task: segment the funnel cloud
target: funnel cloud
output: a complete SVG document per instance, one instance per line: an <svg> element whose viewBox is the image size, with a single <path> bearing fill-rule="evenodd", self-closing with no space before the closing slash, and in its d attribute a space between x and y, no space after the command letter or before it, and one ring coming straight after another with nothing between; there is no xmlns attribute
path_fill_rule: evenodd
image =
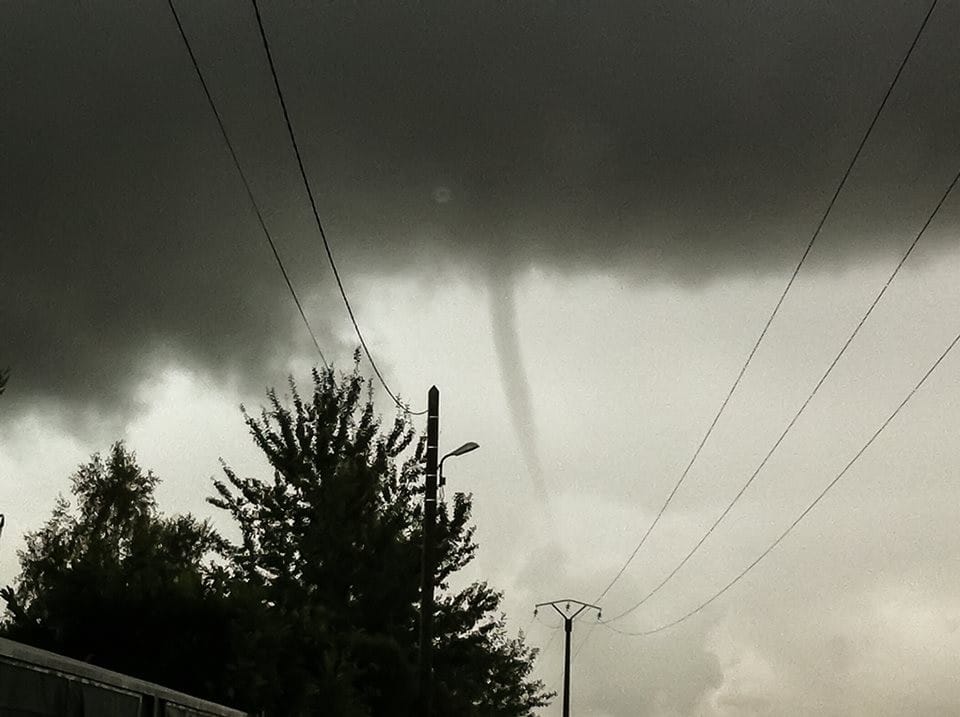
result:
<svg viewBox="0 0 960 717"><path fill-rule="evenodd" d="M550 496L540 457L538 438L532 405L532 398L528 375L522 354L520 336L517 319L516 284L514 279L492 278L489 285L490 308L493 336L503 388L514 430L537 501L542 506L548 525L554 527Z"/></svg>

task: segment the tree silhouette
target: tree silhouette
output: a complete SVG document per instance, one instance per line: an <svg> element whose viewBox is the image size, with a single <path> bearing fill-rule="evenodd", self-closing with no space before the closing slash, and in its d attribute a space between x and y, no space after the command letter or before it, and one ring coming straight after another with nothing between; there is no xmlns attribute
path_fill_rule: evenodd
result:
<svg viewBox="0 0 960 717"><path fill-rule="evenodd" d="M408 418L401 414L384 430L374 410L371 389L356 370L338 380L332 370L314 371L311 396L304 400L291 380L289 407L271 390L267 406L257 418L244 413L251 435L275 472L271 481L242 478L225 465L226 481L214 482L218 495L209 502L229 512L240 528L241 539L230 551L234 579L261 593L278 621L302 644L279 657L287 662L275 673L295 675L282 688L286 713L328 711L333 700L359 699L367 715L411 714L415 700L424 440L418 440ZM500 610L501 595L481 582L453 592L448 580L471 561L477 549L470 524L471 498L458 492L451 505L441 504L438 511L436 651L437 715L527 715L548 702L542 683L528 679L536 652L508 636ZM317 691L310 693L303 686L312 683Z"/></svg>
<svg viewBox="0 0 960 717"><path fill-rule="evenodd" d="M375 413L370 388L356 369L338 378L331 370L314 373L311 396L304 400L291 381L289 407L271 390L267 407L257 418L243 413L255 442L273 469L272 479L241 478L226 465L210 502L230 514L241 536L235 544L225 541L207 524L189 515L163 516L153 499L158 477L142 470L122 442L80 467L71 480L72 504L61 496L45 526L29 534L19 555L21 572L15 584L0 591L8 609L1 631L8 637L149 680L205 698L274 717L325 714L354 717L415 715L424 442L402 414L385 430ZM459 493L438 508L435 712L439 716L529 715L552 698L530 675L537 652L506 633L500 594L481 582L454 591L450 579L475 556L470 497Z"/></svg>
<svg viewBox="0 0 960 717"><path fill-rule="evenodd" d="M144 473L122 443L115 444L105 458L97 454L73 476L71 489L75 505L60 496L48 521L40 530L27 534L25 548L19 552L21 571L15 586L0 590L9 612L2 631L7 637L203 696L222 695L223 671L229 640L229 613L220 594L213 590L203 561L222 549L223 542L208 524L187 516L164 517L157 512L153 494L158 479L150 472Z"/></svg>

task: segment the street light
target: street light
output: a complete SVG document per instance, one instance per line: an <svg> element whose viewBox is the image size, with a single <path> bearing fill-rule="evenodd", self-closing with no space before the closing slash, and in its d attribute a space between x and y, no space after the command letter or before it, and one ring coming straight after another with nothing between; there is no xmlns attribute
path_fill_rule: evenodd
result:
<svg viewBox="0 0 960 717"><path fill-rule="evenodd" d="M449 452L440 459L438 472L439 474L439 486L442 487L445 483L443 475L443 463L448 458L463 455L479 448L479 444L471 441L465 443L453 451Z"/></svg>

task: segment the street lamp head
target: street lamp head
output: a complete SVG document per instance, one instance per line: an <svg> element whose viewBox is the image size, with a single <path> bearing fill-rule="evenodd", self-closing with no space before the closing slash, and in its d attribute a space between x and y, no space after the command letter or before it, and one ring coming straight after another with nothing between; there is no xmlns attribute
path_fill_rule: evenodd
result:
<svg viewBox="0 0 960 717"><path fill-rule="evenodd" d="M449 457L458 456L468 453L479 448L479 444L472 442L467 442L448 454Z"/></svg>
<svg viewBox="0 0 960 717"><path fill-rule="evenodd" d="M439 485L442 486L446 483L443 474L443 465L446 458L459 456L470 452L480 447L478 443L472 442L467 442L462 445L453 451L443 456L439 463Z"/></svg>

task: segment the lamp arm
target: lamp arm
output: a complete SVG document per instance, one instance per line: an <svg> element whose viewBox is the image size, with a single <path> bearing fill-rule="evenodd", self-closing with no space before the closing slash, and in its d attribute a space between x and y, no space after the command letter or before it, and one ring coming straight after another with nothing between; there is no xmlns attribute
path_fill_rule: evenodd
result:
<svg viewBox="0 0 960 717"><path fill-rule="evenodd" d="M438 465L438 486L442 487L445 483L443 476L443 467L444 461L451 455L449 454L442 457Z"/></svg>

